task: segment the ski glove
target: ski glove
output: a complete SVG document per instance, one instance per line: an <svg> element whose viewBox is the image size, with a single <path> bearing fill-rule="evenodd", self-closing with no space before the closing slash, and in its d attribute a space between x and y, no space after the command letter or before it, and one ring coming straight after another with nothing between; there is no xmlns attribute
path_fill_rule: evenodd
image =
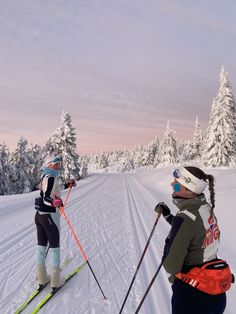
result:
<svg viewBox="0 0 236 314"><path fill-rule="evenodd" d="M169 208L164 202L160 202L156 205L155 210L158 214L162 213L164 217L166 217L170 215L171 213Z"/></svg>
<svg viewBox="0 0 236 314"><path fill-rule="evenodd" d="M52 204L54 207L58 207L63 206L63 202L61 198L57 198L53 200Z"/></svg>
<svg viewBox="0 0 236 314"><path fill-rule="evenodd" d="M70 185L71 183L74 188L76 185L76 181L73 179L71 180L70 181Z"/></svg>
<svg viewBox="0 0 236 314"><path fill-rule="evenodd" d="M71 186L75 187L76 185L76 181L73 179L72 178L69 182L64 185L65 190L66 189L70 187Z"/></svg>

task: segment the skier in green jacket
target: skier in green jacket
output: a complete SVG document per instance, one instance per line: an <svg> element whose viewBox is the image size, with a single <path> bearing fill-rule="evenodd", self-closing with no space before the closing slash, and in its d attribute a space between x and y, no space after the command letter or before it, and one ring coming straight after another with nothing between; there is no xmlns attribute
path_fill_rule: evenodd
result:
<svg viewBox="0 0 236 314"><path fill-rule="evenodd" d="M164 217L172 226L171 230L167 238L164 250L163 263L165 269L169 274L169 280L172 284L173 293L171 302L172 304L172 314L222 314L226 306L226 292L216 294L215 287L207 287L206 283L207 281L201 282L191 279L191 274L207 263L214 263L218 264L217 253L219 246L220 233L216 217L213 211L215 204L214 179L212 175L205 174L202 170L196 167L180 167L173 172L174 179L172 183L173 191L173 202L179 210L176 216L172 215L166 204L162 202L156 208L162 213ZM210 195L210 204L206 201L206 197L203 193L208 184ZM229 287L231 284L231 275L227 267L227 277ZM205 288L201 291L199 287ZM209 281L214 279L209 277Z"/></svg>

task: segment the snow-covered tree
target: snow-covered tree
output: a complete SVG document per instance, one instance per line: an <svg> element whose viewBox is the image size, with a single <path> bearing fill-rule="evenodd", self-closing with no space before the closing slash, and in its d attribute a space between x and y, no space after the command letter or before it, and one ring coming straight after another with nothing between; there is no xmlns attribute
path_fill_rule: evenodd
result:
<svg viewBox="0 0 236 314"><path fill-rule="evenodd" d="M152 141L150 142L144 150L143 154L141 158L141 165L145 166L148 165L153 165L154 163L155 158L158 152L159 142L158 138L157 137Z"/></svg>
<svg viewBox="0 0 236 314"><path fill-rule="evenodd" d="M143 166L142 161L143 156L145 151L145 149L143 145L138 145L140 146L135 147L133 151L133 158L135 166L136 167L138 167Z"/></svg>
<svg viewBox="0 0 236 314"><path fill-rule="evenodd" d="M88 171L90 172L94 172L96 169L96 157L97 155L95 154L91 154L93 155L89 155L88 161L87 165L88 163ZM81 160L80 163L81 165Z"/></svg>
<svg viewBox="0 0 236 314"><path fill-rule="evenodd" d="M105 169L109 167L109 164L108 159L109 153L103 152L102 152L98 154L97 159L97 168L100 169Z"/></svg>
<svg viewBox="0 0 236 314"><path fill-rule="evenodd" d="M90 161L90 156L88 155L80 155L79 158L80 169L80 173L79 174L81 179L83 179L87 177L88 175L88 165Z"/></svg>
<svg viewBox="0 0 236 314"><path fill-rule="evenodd" d="M120 150L117 150L110 152L108 156L109 171L111 172L115 172L119 171L119 163L121 160L124 154L124 151Z"/></svg>
<svg viewBox="0 0 236 314"><path fill-rule="evenodd" d="M197 116L195 122L194 126L193 139L191 144L190 159L193 160L201 157L202 149L202 144L203 140L202 133L199 122L198 118Z"/></svg>
<svg viewBox="0 0 236 314"><path fill-rule="evenodd" d="M28 151L29 161L30 163L28 172L30 176L31 188L32 191L37 189L40 181L40 168L42 167L43 163L42 155L42 151L41 147L37 144L36 144L29 146Z"/></svg>
<svg viewBox="0 0 236 314"><path fill-rule="evenodd" d="M177 142L176 140L174 131L170 129L169 125L169 121L168 121L166 130L162 141L160 147L158 159L158 166L163 166L174 165L178 162L177 147Z"/></svg>
<svg viewBox="0 0 236 314"><path fill-rule="evenodd" d="M111 168L113 168L114 165L118 165L117 164L122 153L120 152L122 151L116 150L111 152L110 152L108 156L108 163Z"/></svg>
<svg viewBox="0 0 236 314"><path fill-rule="evenodd" d="M10 160L11 167L9 176L11 189L10 188L10 193L12 194L16 194L27 193L31 191L31 185L29 171L30 162L28 152L27 145L28 147L28 142L22 135L18 141L16 150L12 153Z"/></svg>
<svg viewBox="0 0 236 314"><path fill-rule="evenodd" d="M48 156L55 154L55 143L52 143L52 137L53 136L49 137L45 144L42 148L42 158L44 161L47 157Z"/></svg>
<svg viewBox="0 0 236 314"><path fill-rule="evenodd" d="M205 166L214 167L222 166L227 167L235 165L236 139L236 109L235 102L227 72L225 70L223 66L220 75L220 85L218 93L216 97L213 102L210 115L209 124L206 133L203 152L202 161Z"/></svg>
<svg viewBox="0 0 236 314"><path fill-rule="evenodd" d="M179 156L179 161L183 162L181 163L186 163L192 161L193 158L191 157L193 156L192 153L193 144L191 140L186 140L182 143L183 147L182 145L182 151L181 156L177 155Z"/></svg>
<svg viewBox="0 0 236 314"><path fill-rule="evenodd" d="M9 157L10 155L8 147L4 144L0 144L0 195L5 195L9 194L10 188L9 174L10 172Z"/></svg>
<svg viewBox="0 0 236 314"><path fill-rule="evenodd" d="M182 138L180 138L177 142L177 152L179 160L181 163L183 160L183 156L182 156L184 151L185 145L186 140Z"/></svg>
<svg viewBox="0 0 236 314"><path fill-rule="evenodd" d="M76 136L75 129L72 125L72 121L71 117L69 113L63 112L61 116L61 122L59 128L55 130L51 137L47 143L46 146L48 150L48 155L54 154L59 155L62 159L62 173L61 177L64 183L71 179L79 179L80 166L79 163L79 157L76 151Z"/></svg>
<svg viewBox="0 0 236 314"><path fill-rule="evenodd" d="M118 169L119 172L129 172L134 170L134 162L129 152L127 151L125 151L119 162Z"/></svg>

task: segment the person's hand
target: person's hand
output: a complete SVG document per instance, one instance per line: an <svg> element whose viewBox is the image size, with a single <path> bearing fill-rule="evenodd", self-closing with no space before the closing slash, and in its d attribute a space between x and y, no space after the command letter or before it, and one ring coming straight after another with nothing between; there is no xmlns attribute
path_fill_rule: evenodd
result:
<svg viewBox="0 0 236 314"><path fill-rule="evenodd" d="M76 181L73 179L71 179L69 183L71 185L74 187L76 187Z"/></svg>
<svg viewBox="0 0 236 314"><path fill-rule="evenodd" d="M155 210L158 214L163 214L164 218L165 217L171 214L169 207L163 202L160 202L156 205Z"/></svg>
<svg viewBox="0 0 236 314"><path fill-rule="evenodd" d="M54 207L58 207L63 206L63 202L61 198L55 198L52 203L52 204Z"/></svg>

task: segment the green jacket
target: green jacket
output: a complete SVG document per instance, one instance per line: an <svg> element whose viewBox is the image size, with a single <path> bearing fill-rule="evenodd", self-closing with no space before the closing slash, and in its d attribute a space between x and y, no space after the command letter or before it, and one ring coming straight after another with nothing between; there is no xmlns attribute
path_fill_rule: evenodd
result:
<svg viewBox="0 0 236 314"><path fill-rule="evenodd" d="M194 198L190 199L173 198L173 203L180 209L172 222L172 227L166 241L164 252L164 267L170 275L169 280L172 284L174 281L174 274L182 271L184 266L197 265L216 258L219 245L219 240L220 234L216 218L215 216L211 217L211 206L207 203L204 193Z"/></svg>

